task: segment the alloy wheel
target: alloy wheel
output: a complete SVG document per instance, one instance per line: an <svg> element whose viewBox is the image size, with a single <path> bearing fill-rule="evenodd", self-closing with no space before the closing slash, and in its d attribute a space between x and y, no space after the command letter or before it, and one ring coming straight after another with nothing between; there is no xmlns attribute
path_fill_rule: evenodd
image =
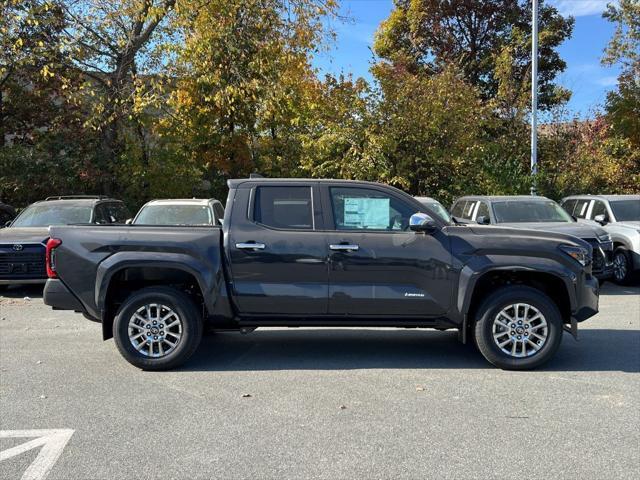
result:
<svg viewBox="0 0 640 480"><path fill-rule="evenodd" d="M135 349L144 356L156 358L164 357L173 351L178 345L182 337L183 327L181 318L172 308L162 304L153 303L141 306L129 319L128 328L128 334L129 340Z"/></svg>
<svg viewBox="0 0 640 480"><path fill-rule="evenodd" d="M545 344L549 335L549 330L547 322L543 314L534 306L524 303L516 303L503 308L494 318L492 326L492 335L495 343L502 352L512 357L519 358L529 357L537 353Z"/></svg>

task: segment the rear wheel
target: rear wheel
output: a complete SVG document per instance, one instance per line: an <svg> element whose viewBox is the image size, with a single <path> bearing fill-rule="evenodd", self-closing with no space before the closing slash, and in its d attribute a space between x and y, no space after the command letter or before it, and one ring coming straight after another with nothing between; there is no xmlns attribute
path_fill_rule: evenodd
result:
<svg viewBox="0 0 640 480"><path fill-rule="evenodd" d="M500 289L489 296L478 309L474 332L476 343L480 351L489 362L500 368L512 370L523 370L535 368L547 362L555 353L560 345L562 334L562 318L557 306L547 295L533 288L524 286L508 286Z"/></svg>
<svg viewBox="0 0 640 480"><path fill-rule="evenodd" d="M630 283L633 273L631 258L628 251L620 246L614 251L613 268L613 278L615 282L620 285L626 285Z"/></svg>
<svg viewBox="0 0 640 480"><path fill-rule="evenodd" d="M164 370L174 368L184 363L194 353L201 341L203 329L203 320L192 300L181 291L167 287L149 287L134 293L123 303L114 320L114 338L119 351L129 363L146 370Z"/></svg>

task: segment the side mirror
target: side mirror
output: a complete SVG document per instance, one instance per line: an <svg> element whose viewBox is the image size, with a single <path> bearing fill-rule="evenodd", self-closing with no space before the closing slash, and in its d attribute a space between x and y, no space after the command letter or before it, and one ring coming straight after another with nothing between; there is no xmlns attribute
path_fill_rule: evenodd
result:
<svg viewBox="0 0 640 480"><path fill-rule="evenodd" d="M10 227L12 223L12 220L8 220L8 222L7 220L3 226L6 227Z"/></svg>
<svg viewBox="0 0 640 480"><path fill-rule="evenodd" d="M409 223L409 227L411 231L418 232L429 232L435 230L437 227L437 223L428 215L424 213L419 212L414 214L410 217Z"/></svg>
<svg viewBox="0 0 640 480"><path fill-rule="evenodd" d="M481 225L488 225L492 222L490 222L490 217L486 216L479 216L478 218L477 216L476 222Z"/></svg>
<svg viewBox="0 0 640 480"><path fill-rule="evenodd" d="M126 219L125 224L128 225L132 224L133 220L132 218L128 218L130 219Z"/></svg>
<svg viewBox="0 0 640 480"><path fill-rule="evenodd" d="M596 215L593 220L603 226L607 224L606 217L604 214L599 214L601 215Z"/></svg>

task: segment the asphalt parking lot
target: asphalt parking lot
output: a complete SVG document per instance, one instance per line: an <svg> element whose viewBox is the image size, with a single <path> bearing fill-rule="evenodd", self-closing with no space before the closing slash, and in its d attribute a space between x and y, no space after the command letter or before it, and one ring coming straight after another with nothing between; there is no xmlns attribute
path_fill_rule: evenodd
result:
<svg viewBox="0 0 640 480"><path fill-rule="evenodd" d="M56 312L43 305L38 288L11 289L0 298L0 431L15 433L0 439L0 478L77 479L382 478L637 478L640 461L640 287L617 287L607 283L601 297L601 314L582 324L578 343L565 333L559 353L545 368L532 372L504 372L489 366L473 348L458 343L454 332L382 329L263 329L248 335L229 333L208 335L192 360L180 371L143 373L122 360L112 341L101 342L100 326L70 312ZM18 437L33 429L65 431L56 447L16 448L31 439Z"/></svg>

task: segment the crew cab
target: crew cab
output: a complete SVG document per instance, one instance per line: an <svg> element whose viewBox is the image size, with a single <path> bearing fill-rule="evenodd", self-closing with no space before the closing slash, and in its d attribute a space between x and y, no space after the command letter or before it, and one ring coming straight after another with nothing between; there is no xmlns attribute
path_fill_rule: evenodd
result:
<svg viewBox="0 0 640 480"><path fill-rule="evenodd" d="M582 239L591 245L593 250L592 269L592 274L602 282L613 277L613 245L611 236L598 225L591 225L578 222L554 201L542 196L465 196L456 200L451 209L451 215L461 222L474 222L485 225L496 225L527 229L545 230L572 235Z"/></svg>
<svg viewBox="0 0 640 480"><path fill-rule="evenodd" d="M230 180L223 225L214 227L94 226L52 226L47 248L49 278L44 291L44 302L56 309L74 310L102 323L103 339L114 337L117 348L127 361L140 368L154 370L173 368L185 362L198 347L204 327L247 332L263 326L386 327L457 329L462 342L474 341L487 361L504 369L531 369L544 363L558 350L564 329L576 335L578 323L598 313L598 283L591 273L591 245L573 236L550 232L449 223L411 196L387 185L356 181L259 178Z"/></svg>
<svg viewBox="0 0 640 480"><path fill-rule="evenodd" d="M45 266L45 247L49 234L49 225L81 223L110 224L124 223L129 214L123 201L101 196L76 195L48 197L43 201L35 202L26 208L0 232L0 290L10 285L27 284L45 284L47 277Z"/></svg>

